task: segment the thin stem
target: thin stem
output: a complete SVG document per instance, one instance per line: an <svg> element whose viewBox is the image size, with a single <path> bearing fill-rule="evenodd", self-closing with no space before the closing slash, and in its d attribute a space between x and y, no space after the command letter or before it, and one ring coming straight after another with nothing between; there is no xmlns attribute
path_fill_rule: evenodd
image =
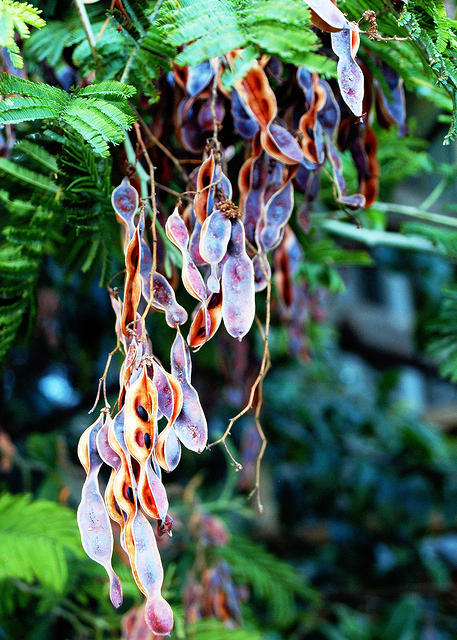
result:
<svg viewBox="0 0 457 640"><path fill-rule="evenodd" d="M168 148L163 145L159 139L154 136L150 130L150 129L139 113L133 108L136 114L137 118L149 140L155 144L172 162L176 167L181 174L186 183L190 180L188 175L182 166L179 160L170 152Z"/></svg>
<svg viewBox="0 0 457 640"><path fill-rule="evenodd" d="M367 229L359 229L352 224L336 220L325 220L319 225L324 229L330 233L362 243L369 247L384 246L389 246L401 249L413 250L437 253L436 248L430 240L414 236L404 236L398 233Z"/></svg>
<svg viewBox="0 0 457 640"><path fill-rule="evenodd" d="M388 213L395 213L416 218L425 220L434 223L457 228L457 218L423 210L419 208L407 205L392 203L377 202L373 204L373 208Z"/></svg>
<svg viewBox="0 0 457 640"><path fill-rule="evenodd" d="M97 62L96 41L94 36L90 22L84 3L80 0L75 0L75 5L77 9L81 22L89 44L93 58L95 63Z"/></svg>

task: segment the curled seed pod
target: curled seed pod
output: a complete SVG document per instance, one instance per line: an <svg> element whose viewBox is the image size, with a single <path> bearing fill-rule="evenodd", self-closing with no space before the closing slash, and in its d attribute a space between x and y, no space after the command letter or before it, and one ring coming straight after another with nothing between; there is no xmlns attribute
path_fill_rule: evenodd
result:
<svg viewBox="0 0 457 640"><path fill-rule="evenodd" d="M135 569L133 562L134 558L134 549L132 537L127 534L127 524L132 521L137 509L137 503L135 497L136 485L136 481L133 472L129 453L124 441L124 409L122 409L113 419L109 426L108 435L109 446L116 452L120 459L120 464L118 468L114 470L113 489L114 498L116 503L125 516L121 525L121 544L128 554L132 569L133 573ZM135 488L133 492L134 502L132 503L129 497L129 488Z"/></svg>
<svg viewBox="0 0 457 640"><path fill-rule="evenodd" d="M181 387L176 378L166 372L155 360L153 364L154 370L154 383L158 391L159 405L163 413L167 418L168 422L166 427L159 436L155 448L155 455L160 466L168 472L174 470L179 462L181 454L181 447L175 433L172 428L176 418L179 414L182 407L183 399Z"/></svg>
<svg viewBox="0 0 457 640"><path fill-rule="evenodd" d="M130 335L127 328L135 322L138 305L141 297L142 287L140 268L141 258L141 241L140 228L138 226L127 247L125 259L126 271L126 276L124 290L124 295L122 319L122 331L126 336Z"/></svg>
<svg viewBox="0 0 457 640"><path fill-rule="evenodd" d="M293 167L293 170L288 172L288 176L284 184L278 192L271 197L265 207L264 222L262 230L259 239L259 245L263 251L268 251L276 247L281 241L285 226L289 219L293 209L293 197L294 193L293 186L291 181L296 172L297 167Z"/></svg>
<svg viewBox="0 0 457 640"><path fill-rule="evenodd" d="M209 193L209 186L213 181L213 176L215 165L215 160L212 153L202 164L198 172L196 190L197 192L194 199L194 212L198 222L202 225L207 215L207 205Z"/></svg>
<svg viewBox="0 0 457 640"><path fill-rule="evenodd" d="M255 297L254 270L252 262L246 252L244 230L243 226L239 220L233 220L231 238L228 249L228 257L224 265L222 273L222 315L227 332L233 337L241 340L251 327L255 314Z"/></svg>
<svg viewBox="0 0 457 640"><path fill-rule="evenodd" d="M302 116L299 123L299 129L302 135L301 142L301 147L306 161L308 161L310 168L315 168L323 163L325 159L325 152L321 124L318 118L318 112L324 107L326 100L326 94L324 89L319 83L319 77L317 73L310 74L307 70L300 68L297 72L297 78L300 85L304 91L305 95L309 101L309 108Z"/></svg>
<svg viewBox="0 0 457 640"><path fill-rule="evenodd" d="M134 217L139 205L139 196L137 191L131 184L128 178L124 177L121 183L112 193L112 205L115 211L118 221L123 224L127 232L127 242L131 239L135 232Z"/></svg>
<svg viewBox="0 0 457 640"><path fill-rule="evenodd" d="M331 34L332 49L338 57L337 69L338 77L338 82L343 99L355 116L360 117L363 109L364 83L363 75L362 71L356 62L355 58L359 45L360 38L357 26L352 23L340 31Z"/></svg>
<svg viewBox="0 0 457 640"><path fill-rule="evenodd" d="M244 77L235 84L237 92L244 102L246 111L250 112L261 128L260 140L262 145L267 153L276 159L287 164L296 164L302 160L303 155L295 138L282 126L273 122L277 115L277 107L276 98L270 86L265 72L259 64L255 63Z"/></svg>
<svg viewBox="0 0 457 640"><path fill-rule="evenodd" d="M204 450L207 440L207 422L200 403L197 392L190 382L190 369L189 364L190 356L187 344L178 332L171 349L171 367L173 376L177 379L181 387L183 396L183 402L181 410L174 423L174 428L179 439L184 446L193 451L200 453Z"/></svg>
<svg viewBox="0 0 457 640"><path fill-rule="evenodd" d="M198 305L189 331L188 340L189 345L195 350L199 349L205 342L214 336L220 325L222 318L222 291L211 293L207 300L207 311L210 317L210 331L208 336L206 336L205 314L202 304Z"/></svg>
<svg viewBox="0 0 457 640"><path fill-rule="evenodd" d="M124 435L125 443L130 454L140 464L140 471L138 479L138 497L141 505L145 512L152 517L163 519L168 510L168 500L164 486L150 464L153 450L146 446L144 435L147 433L151 442L155 445L157 438L157 420L158 396L156 388L153 382L146 373L146 367L143 367L142 372L135 382L128 387L125 398L125 412Z"/></svg>
<svg viewBox="0 0 457 640"><path fill-rule="evenodd" d="M231 95L232 100L231 107L231 111L234 122L234 126L237 132L246 140L251 140L259 130L259 125L255 119L248 113L243 104L242 100L241 100L237 91L234 88Z"/></svg>
<svg viewBox="0 0 457 640"><path fill-rule="evenodd" d="M200 273L192 260L188 250L189 235L185 224L179 214L176 208L172 215L167 219L166 226L166 233L170 240L178 247L181 252L183 260L182 275L182 280L185 287L188 292L205 306L207 295L207 289L204 281ZM207 336L209 333L209 316L206 312L206 318Z"/></svg>
<svg viewBox="0 0 457 640"><path fill-rule="evenodd" d="M104 567L110 579L110 598L113 605L117 608L122 604L122 588L118 577L113 570L111 562L113 547L113 537L108 514L102 497L99 490L98 477L102 462L97 449L96 437L103 425L103 413L83 435L83 441L79 451L81 462L85 467L88 461L87 476L82 489L81 503L78 508L77 517L83 547L89 557Z"/></svg>
<svg viewBox="0 0 457 640"><path fill-rule="evenodd" d="M153 299L152 306L156 309L165 312L166 323L171 327L176 328L176 326L184 324L187 320L188 316L186 310L176 301L175 292L169 283L163 275L157 272L153 273Z"/></svg>

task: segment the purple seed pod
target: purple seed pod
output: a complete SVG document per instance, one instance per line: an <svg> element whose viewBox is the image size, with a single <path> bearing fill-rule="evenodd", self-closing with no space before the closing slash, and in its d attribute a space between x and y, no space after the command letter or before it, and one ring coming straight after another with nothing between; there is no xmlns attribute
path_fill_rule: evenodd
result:
<svg viewBox="0 0 457 640"><path fill-rule="evenodd" d="M146 596L145 619L152 632L160 636L167 636L171 633L173 626L173 614L170 606L161 594L161 590L163 582L163 570L155 536L150 524L141 512L137 510L132 525L132 535L134 546L134 564L136 572L137 584Z"/></svg>
<svg viewBox="0 0 457 640"><path fill-rule="evenodd" d="M189 96L194 98L197 96L207 87L214 75L214 72L209 61L205 61L197 65L188 67L187 71L186 90Z"/></svg>
<svg viewBox="0 0 457 640"><path fill-rule="evenodd" d="M244 205L244 225L246 238L251 244L255 246L255 232L258 221L261 217L264 197L264 193L269 176L268 171L269 166L268 157L264 151L252 163L250 171L250 184L248 193Z"/></svg>
<svg viewBox="0 0 457 640"><path fill-rule="evenodd" d="M224 265L222 273L222 316L227 332L233 337L241 340L251 327L255 314L255 293L254 268L251 260L246 252L244 227L239 220L233 220L231 238L228 248L228 257Z"/></svg>
<svg viewBox="0 0 457 640"><path fill-rule="evenodd" d="M171 349L171 366L172 374L178 381L181 387L183 396L183 402L181 410L174 423L174 428L179 439L185 447L198 453L202 452L206 445L207 439L207 423L196 390L190 383L190 353L188 347L181 334L177 333Z"/></svg>
<svg viewBox="0 0 457 640"><path fill-rule="evenodd" d="M189 252L194 263L198 266L202 266L206 264L205 260L201 257L199 250L200 237L201 231L201 223L197 220L195 220L193 230L190 237L189 244Z"/></svg>
<svg viewBox="0 0 457 640"><path fill-rule="evenodd" d="M303 158L303 153L297 141L291 133L284 127L275 123L270 123L267 128L267 132L262 132L263 139L265 148L269 154L279 160L284 162L286 158L290 161L286 163L288 164L300 163ZM265 134L265 133L269 133L269 141Z"/></svg>
<svg viewBox="0 0 457 640"><path fill-rule="evenodd" d="M354 59L358 46L359 34L355 29L349 25L340 31L331 34L332 49L339 59L337 64L338 82L343 100L357 117L361 117L363 109L364 80L362 71ZM353 38L356 39L356 47L353 43Z"/></svg>
<svg viewBox="0 0 457 640"><path fill-rule="evenodd" d="M232 102L231 109L236 131L246 140L251 140L259 130L259 125L255 119L248 113L237 91L233 88L232 93Z"/></svg>
<svg viewBox="0 0 457 640"><path fill-rule="evenodd" d="M99 471L102 465L102 460L98 452L96 438L103 425L103 413L94 424L89 427L89 437L84 437L83 442L87 443L88 453L80 456L82 464L88 458L89 462L86 479L82 489L81 501L77 513L77 519L83 547L89 557L104 567L109 577L110 583L110 598L113 605L117 608L122 604L122 588L118 577L112 569L111 559L113 550L113 538L109 516L99 489L98 478Z"/></svg>
<svg viewBox="0 0 457 640"><path fill-rule="evenodd" d="M264 225L259 238L259 245L262 250L266 252L276 247L282 239L284 228L288 221L292 212L294 203L293 196L293 186L290 178L286 183L275 195L271 197L265 207L264 221Z"/></svg>
<svg viewBox="0 0 457 640"><path fill-rule="evenodd" d="M139 205L139 196L137 191L131 184L128 178L124 177L121 183L112 193L112 205L116 213L118 219L125 227L128 232L129 240L135 232L134 217Z"/></svg>

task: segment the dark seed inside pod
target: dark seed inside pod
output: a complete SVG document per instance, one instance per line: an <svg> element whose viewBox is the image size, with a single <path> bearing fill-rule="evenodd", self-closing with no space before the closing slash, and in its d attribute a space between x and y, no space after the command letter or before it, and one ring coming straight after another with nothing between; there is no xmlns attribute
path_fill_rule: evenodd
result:
<svg viewBox="0 0 457 640"><path fill-rule="evenodd" d="M145 446L149 449L151 446L151 438L149 434L150 433L145 433L144 436L144 440Z"/></svg>
<svg viewBox="0 0 457 640"><path fill-rule="evenodd" d="M141 420L146 421L148 421L148 414L146 410L142 405L138 405L137 409L137 413Z"/></svg>
<svg viewBox="0 0 457 640"><path fill-rule="evenodd" d="M127 491L127 495L129 500L133 505L134 503L134 496L132 487L128 487Z"/></svg>
<svg viewBox="0 0 457 640"><path fill-rule="evenodd" d="M117 512L117 513L121 514L121 511L119 506L117 502L115 502L115 508Z"/></svg>

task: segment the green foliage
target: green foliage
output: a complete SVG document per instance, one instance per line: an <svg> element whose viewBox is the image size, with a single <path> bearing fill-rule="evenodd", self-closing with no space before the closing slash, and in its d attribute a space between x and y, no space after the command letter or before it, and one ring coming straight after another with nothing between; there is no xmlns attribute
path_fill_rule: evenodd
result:
<svg viewBox="0 0 457 640"><path fill-rule="evenodd" d="M0 76L0 92L7 97L0 103L0 124L17 124L22 122L49 119L54 121L66 131L69 129L78 134L91 145L95 152L106 157L109 153L108 143L116 144L122 141L135 119L127 101L135 92L134 87L113 81L106 81L75 90L70 95L62 90L43 83L37 83L4 74Z"/></svg>
<svg viewBox="0 0 457 640"><path fill-rule="evenodd" d="M17 44L15 40L15 30L17 30L18 34L21 39L29 38L30 32L28 25L38 28L45 26L45 22L40 16L41 11L28 3L9 0L0 0L0 46L5 47L15 68L23 68L23 61Z"/></svg>
<svg viewBox="0 0 457 640"><path fill-rule="evenodd" d="M453 286L447 286L442 290L443 299L435 319L429 323L428 329L429 339L428 350L431 356L438 359L441 374L455 382L457 381L457 287ZM456 234L453 234L453 248L457 246ZM446 247L449 245L446 241Z"/></svg>
<svg viewBox="0 0 457 640"><path fill-rule="evenodd" d="M80 554L81 550L74 513L68 508L46 500L33 501L29 495L11 495L7 493L0 496L0 580L11 579L18 579L31 584L37 580L47 587L56 591L62 591L68 578L68 564L66 558L67 553Z"/></svg>
<svg viewBox="0 0 457 640"><path fill-rule="evenodd" d="M216 3L206 0L184 0L178 9L173 2L167 1L162 4L158 20L163 36L173 45L177 47L187 45L175 58L175 62L180 65L191 64L195 65L205 60L228 53L232 49L249 47L249 53L245 53L244 58L252 61L255 50L258 54L263 52L276 55L285 62L307 65L311 60L313 68L320 63L323 70L328 72L333 69L328 60L313 53L317 49L318 43L317 37L310 28L310 17L300 0L285 3L278 0L254 0L253 2L229 0L222 0Z"/></svg>
<svg viewBox="0 0 457 640"><path fill-rule="evenodd" d="M268 602L270 615L277 625L285 628L297 616L297 599L306 600L316 600L316 592L307 585L305 577L287 563L280 560L261 546L242 536L232 535L228 546L217 548L214 553L226 561L237 583L250 585L256 597L264 602Z"/></svg>

